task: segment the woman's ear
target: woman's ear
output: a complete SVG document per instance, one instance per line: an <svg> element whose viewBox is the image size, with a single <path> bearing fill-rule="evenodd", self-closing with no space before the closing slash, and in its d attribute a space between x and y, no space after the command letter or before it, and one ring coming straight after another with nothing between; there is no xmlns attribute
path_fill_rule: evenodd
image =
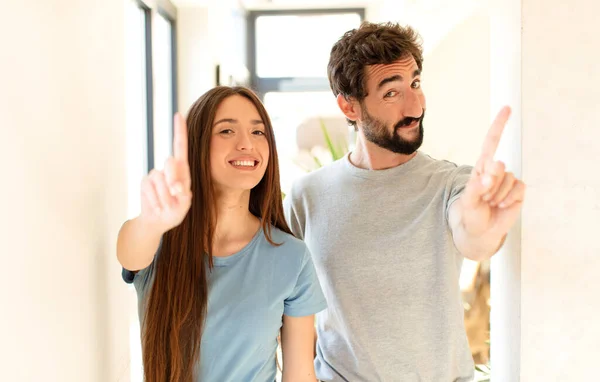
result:
<svg viewBox="0 0 600 382"><path fill-rule="evenodd" d="M337 102L340 109L347 118L352 121L356 121L360 118L359 111L359 107L358 102L351 98L347 100L342 94L338 94L337 98Z"/></svg>

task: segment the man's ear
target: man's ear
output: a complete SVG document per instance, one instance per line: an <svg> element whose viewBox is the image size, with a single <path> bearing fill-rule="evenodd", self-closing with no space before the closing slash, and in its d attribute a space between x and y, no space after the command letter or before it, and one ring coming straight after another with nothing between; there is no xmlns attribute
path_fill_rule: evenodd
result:
<svg viewBox="0 0 600 382"><path fill-rule="evenodd" d="M340 109L347 118L352 121L357 121L360 117L360 107L358 102L352 98L346 99L342 94L338 94L337 98L337 102Z"/></svg>

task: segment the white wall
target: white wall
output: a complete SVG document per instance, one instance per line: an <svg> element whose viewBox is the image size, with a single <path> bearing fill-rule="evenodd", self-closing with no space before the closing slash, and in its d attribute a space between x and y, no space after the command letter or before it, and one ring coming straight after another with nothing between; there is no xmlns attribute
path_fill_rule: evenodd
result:
<svg viewBox="0 0 600 382"><path fill-rule="evenodd" d="M246 29L245 20L245 12L237 0L227 0L218 2L209 1L200 2L196 5L189 1L179 1L177 26L178 44L178 60L179 110L185 114L198 97L216 85L216 65L221 65L221 80L224 85L231 74L237 78L247 75L245 68L246 63L245 38Z"/></svg>
<svg viewBox="0 0 600 382"><path fill-rule="evenodd" d="M494 381L572 381L593 380L596 375L597 344L600 339L600 330L596 324L600 315L599 285L597 276L600 271L600 244L595 240L600 212L600 179L597 168L600 116L597 106L600 101L600 78L594 33L597 28L594 17L599 7L583 0L567 4L528 0L498 1L494 3L492 75L493 103L499 103L502 98L514 101L517 110L500 154L501 159L507 159L520 169L528 188L520 227L516 228L511 240L492 265L492 368Z"/></svg>
<svg viewBox="0 0 600 382"><path fill-rule="evenodd" d="M178 8L177 32L178 72L178 109L185 115L190 107L200 95L215 85L215 54L209 34L209 7L182 6Z"/></svg>
<svg viewBox="0 0 600 382"><path fill-rule="evenodd" d="M119 312L125 294L114 252L116 234L126 212L125 149L123 0L70 2L57 0L38 1L22 0L3 3L3 21L0 26L0 160L3 165L2 186L0 190L1 230L0 299L2 306L0 317L0 381L127 381L128 311Z"/></svg>
<svg viewBox="0 0 600 382"><path fill-rule="evenodd" d="M490 63L489 19L486 10L478 9L452 28L433 48L427 50L424 60L423 80L422 84L427 99L427 110L424 122L425 134L423 150L438 159L446 159L462 164L474 164L478 158L483 140L489 126L490 105L489 107L490 87L489 81Z"/></svg>
<svg viewBox="0 0 600 382"><path fill-rule="evenodd" d="M522 0L522 40L523 174L529 186L527 203L523 211L522 273L522 350L521 381L579 381L597 379L598 343L600 339L600 299L598 295L600 288L600 244L598 237L600 210L600 173L598 169L600 146L600 75L597 14L600 10L600 3L585 0L561 1Z"/></svg>

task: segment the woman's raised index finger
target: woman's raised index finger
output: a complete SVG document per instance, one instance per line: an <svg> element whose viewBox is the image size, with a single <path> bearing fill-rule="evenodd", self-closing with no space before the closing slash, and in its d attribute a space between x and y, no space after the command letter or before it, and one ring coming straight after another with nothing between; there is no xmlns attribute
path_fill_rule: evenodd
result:
<svg viewBox="0 0 600 382"><path fill-rule="evenodd" d="M187 163L188 159L188 147L187 130L187 126L184 118L180 113L176 113L174 117L174 121L173 152L174 158L178 161L183 161Z"/></svg>

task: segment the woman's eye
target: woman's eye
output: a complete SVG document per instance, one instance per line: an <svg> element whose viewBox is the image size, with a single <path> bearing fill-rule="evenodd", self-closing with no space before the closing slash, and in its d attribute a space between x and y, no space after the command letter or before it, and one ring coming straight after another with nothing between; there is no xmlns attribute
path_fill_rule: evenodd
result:
<svg viewBox="0 0 600 382"><path fill-rule="evenodd" d="M253 132L253 134L258 135L265 135L265 132L264 132L260 130L257 130Z"/></svg>
<svg viewBox="0 0 600 382"><path fill-rule="evenodd" d="M234 132L230 129L225 129L221 131L220 134L226 134L224 135L229 134Z"/></svg>

